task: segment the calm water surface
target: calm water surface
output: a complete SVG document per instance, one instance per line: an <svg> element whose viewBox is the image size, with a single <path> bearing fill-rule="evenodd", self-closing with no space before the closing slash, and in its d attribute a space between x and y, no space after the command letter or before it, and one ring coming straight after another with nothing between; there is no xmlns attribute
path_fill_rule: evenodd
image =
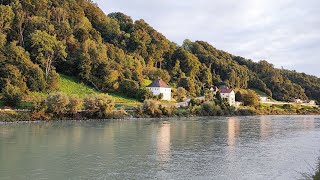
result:
<svg viewBox="0 0 320 180"><path fill-rule="evenodd" d="M61 122L22 124L0 124L0 179L73 179L77 180L82 179L238 179L301 179L301 173L310 172L316 164L316 160L320 153L320 116L258 116L254 117L229 117L178 119L171 119L166 121L144 120L100 122Z"/></svg>

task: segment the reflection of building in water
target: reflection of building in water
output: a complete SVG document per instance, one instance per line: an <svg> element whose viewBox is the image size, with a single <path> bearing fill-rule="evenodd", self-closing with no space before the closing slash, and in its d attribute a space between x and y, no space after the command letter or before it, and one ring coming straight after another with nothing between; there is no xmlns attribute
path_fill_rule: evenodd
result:
<svg viewBox="0 0 320 180"><path fill-rule="evenodd" d="M305 130L314 129L315 129L315 120L313 116L309 116L311 117L304 118L303 123L303 127Z"/></svg>
<svg viewBox="0 0 320 180"><path fill-rule="evenodd" d="M169 161L170 155L170 143L171 138L170 129L171 129L170 124L162 124L158 132L157 137L157 153L158 159L162 165L163 162L163 164Z"/></svg>
<svg viewBox="0 0 320 180"><path fill-rule="evenodd" d="M270 120L271 119L267 116L261 116L260 121L260 135L262 139L267 138L270 134L272 132L272 128Z"/></svg>
<svg viewBox="0 0 320 180"><path fill-rule="evenodd" d="M238 119L234 117L232 117L228 119L228 145L230 146L234 146L236 145L236 141L238 134L239 136L240 127L240 123Z"/></svg>

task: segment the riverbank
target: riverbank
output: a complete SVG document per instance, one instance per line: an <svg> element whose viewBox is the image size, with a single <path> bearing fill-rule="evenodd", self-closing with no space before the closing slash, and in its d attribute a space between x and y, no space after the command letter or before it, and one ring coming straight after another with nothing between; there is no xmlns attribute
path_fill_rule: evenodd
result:
<svg viewBox="0 0 320 180"><path fill-rule="evenodd" d="M157 114L153 114L147 113L144 109L138 109L130 111L121 110L115 111L107 116L101 117L95 115L87 112L82 112L75 114L67 114L64 116L59 116L59 117L49 113L47 114L43 114L40 119L39 116L34 114L36 112L28 111L17 111L13 110L1 111L0 109L0 122L6 123L9 122L30 122L53 121L61 121L59 120L68 121L86 121L113 120L117 119L122 120L147 119L155 118L159 119L176 118L203 117L214 117L212 116L221 117L240 116L273 115L320 115L320 111L298 111L300 112L292 111L276 111L268 112L256 110L255 111L248 109L240 109L230 113L230 112L223 111L212 113L205 112L201 111L196 113L189 108L179 108L174 110L170 113L167 112L166 114L162 112Z"/></svg>

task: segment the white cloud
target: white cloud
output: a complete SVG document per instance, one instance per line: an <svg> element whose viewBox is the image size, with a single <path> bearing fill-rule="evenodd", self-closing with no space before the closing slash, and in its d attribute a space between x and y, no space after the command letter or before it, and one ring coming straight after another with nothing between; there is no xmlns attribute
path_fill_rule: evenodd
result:
<svg viewBox="0 0 320 180"><path fill-rule="evenodd" d="M216 47L231 53L255 60L265 59L279 67L283 66L286 68L293 69L320 76L320 62L318 57L320 53L320 46L318 43L320 40L320 1L316 0L307 0L303 1L289 0L226 0L222 1L218 0L147 0L119 0L115 1L109 0L95 0L106 13L115 12L122 12L130 16L134 19L145 19L149 24L162 33L169 39L180 44L186 39L207 41Z"/></svg>

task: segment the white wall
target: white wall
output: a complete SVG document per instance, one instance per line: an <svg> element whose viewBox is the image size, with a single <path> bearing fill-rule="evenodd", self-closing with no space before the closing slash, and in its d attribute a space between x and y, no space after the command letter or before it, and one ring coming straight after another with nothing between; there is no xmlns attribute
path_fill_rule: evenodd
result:
<svg viewBox="0 0 320 180"><path fill-rule="evenodd" d="M163 94L163 98L162 100L172 101L171 100L171 88L167 88L151 87L147 87L152 93L153 91L153 95L156 96L161 94L161 93Z"/></svg>
<svg viewBox="0 0 320 180"><path fill-rule="evenodd" d="M230 106L236 106L235 96L235 92L233 91L230 93L221 93L221 98L227 100L227 102L228 102Z"/></svg>

